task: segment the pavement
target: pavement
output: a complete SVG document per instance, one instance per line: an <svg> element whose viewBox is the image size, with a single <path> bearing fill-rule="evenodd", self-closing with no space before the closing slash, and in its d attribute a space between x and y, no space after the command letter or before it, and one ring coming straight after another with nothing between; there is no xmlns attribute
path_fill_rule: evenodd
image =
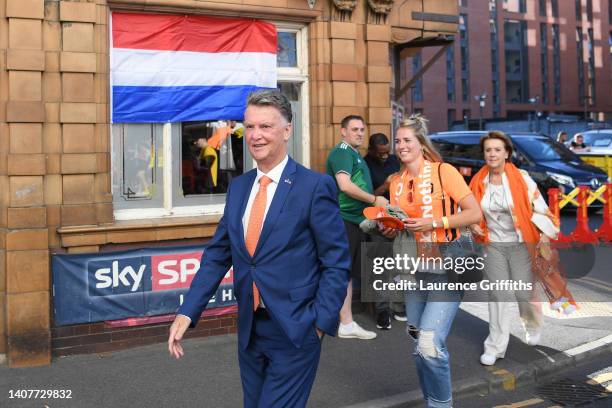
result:
<svg viewBox="0 0 612 408"><path fill-rule="evenodd" d="M73 356L55 359L51 366L15 369L0 366L0 406L8 408L17 407L203 407L234 408L242 406L242 397L236 353L237 343L235 335L185 340L186 356L178 361L169 357L165 343L105 354ZM514 327L507 355L492 368L481 366L478 361L488 329L488 324L477 316L487 307L485 303L466 303L458 313L448 343L451 358L455 398L477 392L481 395L508 390L538 381L582 361L612 352L612 305L606 316L557 319L546 315L542 344L537 347L526 346L520 339L520 328ZM411 352L412 346L404 331L404 323L394 321L392 330L379 333L378 339L369 341L326 337L323 342L323 350L317 377L309 403L310 407L344 407L359 408L421 406L422 400ZM54 389L71 391L71 399L9 399L9 389ZM374 324L369 316L359 314L356 319L372 330Z"/></svg>
<svg viewBox="0 0 612 408"><path fill-rule="evenodd" d="M56 358L50 366L14 369L0 365L0 408L21 407L201 407L234 408L243 406L237 359L237 341L235 335L184 340L186 356L178 361L170 358L165 344L150 345L112 353ZM603 297L610 300L612 252L610 246L600 246L595 249L596 258L593 273L583 279L571 282L571 290L581 290L580 310L568 316L552 311L543 303L544 319L543 335L540 346L532 347L523 343L524 334L518 318L518 306L513 307L510 312L515 318L511 329L512 335L507 354L492 367L483 367L479 362L483 341L488 334L487 303L463 302L448 339L456 407L462 407L460 397L476 394L483 397L517 389L524 385L538 383L586 361L612 355L612 302L593 301ZM424 406L412 357L413 342L405 335L405 323L394 321L390 331L378 331L378 338L370 341L325 337L316 381L309 402L309 407L370 408ZM9 398L15 390L70 390L71 398ZM356 320L366 328L376 330L372 317L363 313L356 316Z"/></svg>

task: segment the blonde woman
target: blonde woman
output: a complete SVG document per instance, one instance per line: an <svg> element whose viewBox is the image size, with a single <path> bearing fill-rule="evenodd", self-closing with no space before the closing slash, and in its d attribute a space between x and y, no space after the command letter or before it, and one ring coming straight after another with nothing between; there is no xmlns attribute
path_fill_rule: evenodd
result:
<svg viewBox="0 0 612 408"><path fill-rule="evenodd" d="M559 231L558 223L550 212L535 183L526 171L520 170L511 163L513 148L510 138L501 132L493 131L482 137L480 145L484 153L486 164L471 180L470 187L483 210L484 217L480 224L471 228L479 240L487 244L486 251L485 271L491 281L511 280L526 283L533 283L531 267L533 250L539 245L548 248L549 238L556 238ZM497 359L504 357L510 337L509 295L518 300L520 316L526 331L526 344L537 345L540 339L541 311L530 302L532 295L532 291L517 291L513 293L496 292L490 292L489 311L489 334L484 343L484 351L479 360L484 365L493 365Z"/></svg>
<svg viewBox="0 0 612 408"><path fill-rule="evenodd" d="M419 115L414 115L401 123L396 132L395 149L402 166L400 172L391 179L390 188L391 204L399 206L410 218L405 223L405 228L413 232L417 241L419 256L441 256L434 244L449 241L450 230L479 222L481 218L480 207L460 173L451 165L443 164L440 156L427 137L427 120ZM449 357L446 345L446 340L463 295L462 291L439 290L415 290L406 292L407 332L416 344L414 355L422 391L428 407L452 407L452 390ZM416 271L415 279L426 283L448 283L446 271L433 269ZM447 217L443 216L443 193L446 198L446 214L451 214L451 200L459 204L461 211ZM395 231L386 228L382 233L388 237L395 237Z"/></svg>

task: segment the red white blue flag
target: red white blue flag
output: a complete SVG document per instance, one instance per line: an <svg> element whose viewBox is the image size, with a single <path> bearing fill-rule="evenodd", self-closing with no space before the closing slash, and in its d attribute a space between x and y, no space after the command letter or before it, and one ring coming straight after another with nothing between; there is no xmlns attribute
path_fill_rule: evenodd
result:
<svg viewBox="0 0 612 408"><path fill-rule="evenodd" d="M243 119L247 95L256 89L276 87L276 68L277 34L274 24L250 19L235 19L200 16L119 13L112 13L111 65L112 105L112 123L155 123L203 120L216 120Z"/></svg>

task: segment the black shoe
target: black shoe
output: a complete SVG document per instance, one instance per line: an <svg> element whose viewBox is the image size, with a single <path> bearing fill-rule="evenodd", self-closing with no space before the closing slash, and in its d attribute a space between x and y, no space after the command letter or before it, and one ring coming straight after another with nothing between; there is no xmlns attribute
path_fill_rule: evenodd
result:
<svg viewBox="0 0 612 408"><path fill-rule="evenodd" d="M377 316L377 328L381 330L390 330L392 326L391 325L391 314L387 311L381 311Z"/></svg>

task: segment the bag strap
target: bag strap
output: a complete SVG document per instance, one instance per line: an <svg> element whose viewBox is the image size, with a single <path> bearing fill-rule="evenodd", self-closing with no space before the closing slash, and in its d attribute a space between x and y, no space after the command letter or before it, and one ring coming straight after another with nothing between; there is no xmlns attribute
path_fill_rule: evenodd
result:
<svg viewBox="0 0 612 408"><path fill-rule="evenodd" d="M439 163L438 168L438 176L440 184L442 197L442 204L443 216L445 217L447 216L446 209L446 194L444 189L443 182L441 175L441 168L444 163ZM453 241L457 239L459 235L458 228L454 228L449 230L451 239L449 239L448 232L444 231L448 241ZM456 212L454 210L455 206L454 199L450 196L450 215L452 215Z"/></svg>

